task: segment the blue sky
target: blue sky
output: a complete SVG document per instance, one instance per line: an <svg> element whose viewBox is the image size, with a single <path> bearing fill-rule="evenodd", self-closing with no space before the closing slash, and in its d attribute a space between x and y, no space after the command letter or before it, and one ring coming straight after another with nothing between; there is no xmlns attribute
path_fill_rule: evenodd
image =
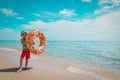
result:
<svg viewBox="0 0 120 80"><path fill-rule="evenodd" d="M47 39L47 40L70 41L119 41L120 39L120 35L119 37L120 31L120 0L0 0L0 40L19 40L20 38L20 32L23 30L28 32L29 31L33 29L40 29L45 35Z"/></svg>

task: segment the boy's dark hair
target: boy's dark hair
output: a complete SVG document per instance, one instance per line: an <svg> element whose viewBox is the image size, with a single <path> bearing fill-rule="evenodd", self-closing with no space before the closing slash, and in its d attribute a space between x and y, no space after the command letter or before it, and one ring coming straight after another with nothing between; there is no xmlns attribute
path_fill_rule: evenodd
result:
<svg viewBox="0 0 120 80"><path fill-rule="evenodd" d="M27 32L23 31L21 31L21 37L23 35L27 35Z"/></svg>
<svg viewBox="0 0 120 80"><path fill-rule="evenodd" d="M24 35L27 35L27 32L24 32Z"/></svg>
<svg viewBox="0 0 120 80"><path fill-rule="evenodd" d="M21 37L24 33L24 31L21 31Z"/></svg>

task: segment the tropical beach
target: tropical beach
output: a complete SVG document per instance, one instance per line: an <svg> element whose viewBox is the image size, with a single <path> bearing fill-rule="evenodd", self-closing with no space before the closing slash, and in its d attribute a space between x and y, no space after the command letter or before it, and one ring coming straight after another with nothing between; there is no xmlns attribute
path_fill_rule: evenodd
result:
<svg viewBox="0 0 120 80"><path fill-rule="evenodd" d="M120 22L120 0L0 0L0 62L1 60L0 67L0 80L120 80Z"/></svg>

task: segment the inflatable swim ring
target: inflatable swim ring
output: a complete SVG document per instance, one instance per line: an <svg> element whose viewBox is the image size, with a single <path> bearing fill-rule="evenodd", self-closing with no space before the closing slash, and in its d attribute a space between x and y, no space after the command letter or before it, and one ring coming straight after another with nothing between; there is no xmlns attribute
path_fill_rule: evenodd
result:
<svg viewBox="0 0 120 80"><path fill-rule="evenodd" d="M27 45L27 46L31 53L32 52L34 54L41 54L45 51L46 45L46 39L44 35L40 30L34 29L35 30L31 30L28 34L26 38L26 42L28 42ZM39 46L34 45L38 43L35 43L35 39L38 38L39 40Z"/></svg>

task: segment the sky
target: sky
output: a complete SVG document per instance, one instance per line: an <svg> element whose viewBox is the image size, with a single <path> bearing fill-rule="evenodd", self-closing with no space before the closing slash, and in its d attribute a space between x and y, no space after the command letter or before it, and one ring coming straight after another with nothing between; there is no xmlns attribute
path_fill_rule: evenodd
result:
<svg viewBox="0 0 120 80"><path fill-rule="evenodd" d="M33 29L38 29L42 31L46 37L48 41L79 41L120 41L120 0L0 0L0 40L20 40L20 35L21 31L25 31L28 32Z"/></svg>

